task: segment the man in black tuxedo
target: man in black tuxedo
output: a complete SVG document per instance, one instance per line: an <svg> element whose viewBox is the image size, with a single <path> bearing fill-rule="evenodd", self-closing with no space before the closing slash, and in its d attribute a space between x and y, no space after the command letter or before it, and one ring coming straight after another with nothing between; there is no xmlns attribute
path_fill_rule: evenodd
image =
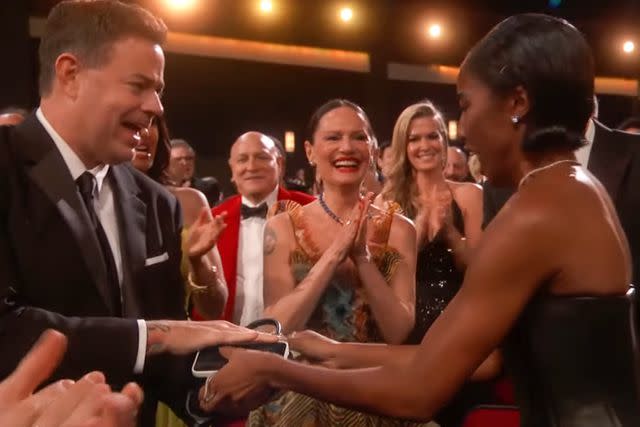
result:
<svg viewBox="0 0 640 427"><path fill-rule="evenodd" d="M610 129L592 117L585 136L589 144L576 151L577 160L587 167L600 181L607 190L615 206L621 223L630 245L633 265L633 283L640 286L640 135ZM512 194L513 190L502 188L497 188L487 182L483 184L484 192L484 226L488 225Z"/></svg>
<svg viewBox="0 0 640 427"><path fill-rule="evenodd" d="M103 371L114 387L129 381L140 381L146 394L142 425L152 425L157 399L167 403L187 420L186 392L197 389L190 371L194 350L207 345L265 338L222 322L187 322L184 310L184 284L180 273L181 247L181 215L176 199L160 186L128 165L142 130L150 125L152 118L164 113L160 98L163 87L164 54L161 46L167 33L164 23L142 8L112 0L70 1L59 3L50 13L40 47L40 107L17 127L0 127L0 349L0 379L8 376L44 329L53 328L68 336L68 352L51 380L66 377L77 378L93 370Z"/></svg>

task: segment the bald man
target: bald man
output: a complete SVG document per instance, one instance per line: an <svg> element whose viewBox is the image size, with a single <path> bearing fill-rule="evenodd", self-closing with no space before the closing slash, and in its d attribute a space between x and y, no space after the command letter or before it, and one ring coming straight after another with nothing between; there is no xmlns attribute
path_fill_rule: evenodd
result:
<svg viewBox="0 0 640 427"><path fill-rule="evenodd" d="M461 182L467 181L469 175L469 171L467 163L467 156L459 147L449 146L447 150L447 160L444 172L446 178L452 181Z"/></svg>
<svg viewBox="0 0 640 427"><path fill-rule="evenodd" d="M263 264L262 255L263 232L268 209L279 200L292 200L303 205L315 200L312 196L301 192L289 191L279 186L282 165L283 161L272 138L259 132L247 132L239 137L231 147L229 162L233 181L239 194L231 197L212 209L214 216L226 212L227 227L217 243L229 292L229 296L224 313L224 319L237 324L246 325L262 316L263 308L262 290L263 274L262 268Z"/></svg>

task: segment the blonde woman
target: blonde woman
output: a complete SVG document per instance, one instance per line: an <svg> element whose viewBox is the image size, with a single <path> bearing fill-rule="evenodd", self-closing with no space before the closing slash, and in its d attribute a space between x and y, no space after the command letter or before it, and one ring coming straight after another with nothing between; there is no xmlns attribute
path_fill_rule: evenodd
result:
<svg viewBox="0 0 640 427"><path fill-rule="evenodd" d="M446 180L443 172L447 161L448 140L443 116L431 102L423 101L407 107L400 115L395 124L390 151L391 165L385 186L376 200L378 207L390 202L398 203L407 216L413 219L416 225L418 249L416 272L416 323L407 341L411 344L419 344L430 327L457 293L462 284L470 250L475 247L481 235L482 213L482 188L476 184ZM465 388L435 419L444 427L458 425L466 412L474 403L486 403L491 401L488 384L476 383ZM477 375L480 380L497 374L500 359L496 355L491 357Z"/></svg>

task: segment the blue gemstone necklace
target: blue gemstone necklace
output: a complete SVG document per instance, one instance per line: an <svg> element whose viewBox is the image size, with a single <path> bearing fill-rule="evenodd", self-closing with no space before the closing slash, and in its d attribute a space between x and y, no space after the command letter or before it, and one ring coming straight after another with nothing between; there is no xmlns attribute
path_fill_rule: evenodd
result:
<svg viewBox="0 0 640 427"><path fill-rule="evenodd" d="M320 205L327 214L328 216L341 225L345 226L345 221L344 221L336 214L329 208L324 199L324 194L320 193L318 200L319 200Z"/></svg>

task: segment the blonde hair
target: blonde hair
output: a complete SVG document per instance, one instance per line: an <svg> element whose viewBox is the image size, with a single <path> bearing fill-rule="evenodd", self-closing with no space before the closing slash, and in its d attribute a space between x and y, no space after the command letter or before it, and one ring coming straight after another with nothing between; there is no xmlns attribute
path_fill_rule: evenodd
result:
<svg viewBox="0 0 640 427"><path fill-rule="evenodd" d="M389 175L381 194L384 201L396 201L402 209L405 215L411 218L415 218L418 209L417 200L417 188L414 177L414 171L411 164L407 158L407 148L410 124L415 118L431 118L436 122L443 141L443 155L445 159L448 146L448 139L445 122L442 114L430 101L425 100L407 107L399 116L394 127L391 145L391 163Z"/></svg>

